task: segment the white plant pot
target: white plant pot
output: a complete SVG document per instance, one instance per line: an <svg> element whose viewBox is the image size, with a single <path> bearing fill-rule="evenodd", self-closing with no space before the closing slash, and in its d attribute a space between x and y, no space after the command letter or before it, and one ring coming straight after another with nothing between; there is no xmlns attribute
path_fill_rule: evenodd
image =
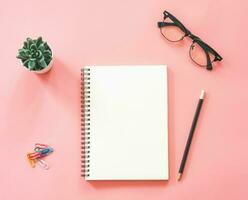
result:
<svg viewBox="0 0 248 200"><path fill-rule="evenodd" d="M31 70L27 69L24 65L24 68L31 72L33 72L37 74L43 74L48 72L48 70L49 72L53 65L53 57L52 59L47 67L41 70L35 71L36 70Z"/></svg>

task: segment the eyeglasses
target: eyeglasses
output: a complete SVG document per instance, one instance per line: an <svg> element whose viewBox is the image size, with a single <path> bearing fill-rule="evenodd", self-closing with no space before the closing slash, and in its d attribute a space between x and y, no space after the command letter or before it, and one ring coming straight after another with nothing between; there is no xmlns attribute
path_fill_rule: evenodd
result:
<svg viewBox="0 0 248 200"><path fill-rule="evenodd" d="M168 41L173 42L178 42L182 40L186 37L192 38L193 42L190 47L189 54L190 57L193 62L202 67L206 67L207 70L212 70L212 66L213 62L220 61L222 60L222 57L212 48L198 37L192 34L179 20L167 11L164 11L164 18L163 22L158 22L158 26L160 29L161 33Z"/></svg>

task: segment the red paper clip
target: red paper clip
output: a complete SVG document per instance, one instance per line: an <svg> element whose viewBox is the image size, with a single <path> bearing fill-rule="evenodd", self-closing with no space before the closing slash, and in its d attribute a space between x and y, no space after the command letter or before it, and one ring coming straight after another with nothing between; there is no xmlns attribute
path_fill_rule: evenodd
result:
<svg viewBox="0 0 248 200"><path fill-rule="evenodd" d="M35 149L33 150L38 151L39 151L49 147L49 146L44 144L38 143L35 144Z"/></svg>
<svg viewBox="0 0 248 200"><path fill-rule="evenodd" d="M27 154L30 159L36 159L40 157L40 153L38 152L35 152Z"/></svg>

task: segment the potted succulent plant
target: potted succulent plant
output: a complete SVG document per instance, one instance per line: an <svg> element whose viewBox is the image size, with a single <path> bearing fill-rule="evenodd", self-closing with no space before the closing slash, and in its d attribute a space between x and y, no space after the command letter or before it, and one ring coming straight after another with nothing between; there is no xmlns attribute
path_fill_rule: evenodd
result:
<svg viewBox="0 0 248 200"><path fill-rule="evenodd" d="M36 39L27 38L23 45L22 49L19 49L18 52L17 58L21 60L23 66L30 71L37 73L44 73L50 70L52 66L53 56L52 57L52 52L49 46L46 42L42 40L42 37L39 37Z"/></svg>

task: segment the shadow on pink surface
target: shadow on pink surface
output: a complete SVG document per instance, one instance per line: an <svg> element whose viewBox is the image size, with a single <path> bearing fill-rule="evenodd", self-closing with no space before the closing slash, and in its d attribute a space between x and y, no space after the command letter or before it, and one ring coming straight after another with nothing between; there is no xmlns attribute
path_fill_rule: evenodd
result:
<svg viewBox="0 0 248 200"><path fill-rule="evenodd" d="M19 80L15 81L15 85L9 95L7 101L6 109L8 109L4 117L7 119L3 126L3 130L10 133L16 130L22 130L22 134L18 134L16 137L20 139L30 136L36 132L39 132L39 128L43 129L43 125L52 125L57 112L62 110L69 118L78 119L78 124L79 126L80 106L80 69L73 71L59 60L55 58L54 65L50 71L44 74L36 74L23 70L19 77ZM42 120L44 116L49 122ZM48 103L52 108L47 108ZM76 112L79 115L75 115Z"/></svg>
<svg viewBox="0 0 248 200"><path fill-rule="evenodd" d="M50 92L57 101L62 101L63 105L68 105L69 107L73 107L73 106L69 104L76 100L79 100L80 96L80 69L72 71L73 67L71 65L70 67L63 63L58 59L54 57L54 65L50 71L46 74L41 74L43 75L38 76L38 79L45 85L48 92ZM76 92L75 88L78 88L78 93L76 93Z"/></svg>
<svg viewBox="0 0 248 200"><path fill-rule="evenodd" d="M90 181L86 182L88 183L92 186L97 189L115 188L136 187L143 188L148 187L159 187L164 188L167 184L168 186L168 181L133 181L134 180L130 181L126 180L128 181Z"/></svg>
<svg viewBox="0 0 248 200"><path fill-rule="evenodd" d="M26 69L23 69L23 73L20 73L19 79L15 81L15 85L10 93L6 106L7 111L5 115L6 120L4 126L5 124L4 130L9 133L15 135L19 139L27 136L28 137L38 123L37 119L34 114L39 115L42 109L42 101L44 100L43 91L36 89L40 87L40 86L36 79L36 75L30 72L24 71ZM21 130L22 134L13 134L17 130ZM29 83L32 82L32 84Z"/></svg>

